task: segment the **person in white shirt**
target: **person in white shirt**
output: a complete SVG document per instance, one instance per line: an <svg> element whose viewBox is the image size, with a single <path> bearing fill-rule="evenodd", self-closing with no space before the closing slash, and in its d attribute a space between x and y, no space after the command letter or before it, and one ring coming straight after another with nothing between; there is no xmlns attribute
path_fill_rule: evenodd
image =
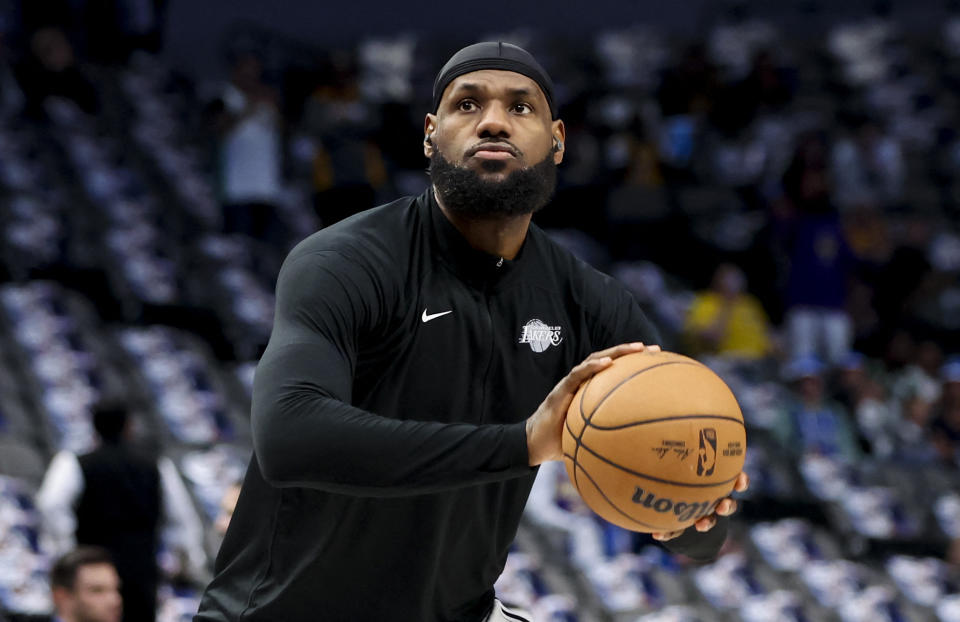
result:
<svg viewBox="0 0 960 622"><path fill-rule="evenodd" d="M224 207L224 228L227 233L242 233L258 239L266 239L276 227L276 206L282 190L282 119L276 92L262 80L262 63L254 53L238 54L233 64L231 81L227 84L215 105L215 123L220 136L220 191Z"/></svg>
<svg viewBox="0 0 960 622"><path fill-rule="evenodd" d="M166 527L167 541L178 551L185 562L182 573L202 583L209 573L203 543L203 526L171 459L162 457L155 461L142 457L128 447L124 441L127 431L127 412L121 408L102 406L94 413L94 424L102 440L101 446L93 452L81 456L62 450L51 461L35 501L42 518L42 540L46 549L53 554L63 554L80 544L103 546L111 553L122 580L127 621L150 619L155 615L158 569L156 557L162 527Z"/></svg>

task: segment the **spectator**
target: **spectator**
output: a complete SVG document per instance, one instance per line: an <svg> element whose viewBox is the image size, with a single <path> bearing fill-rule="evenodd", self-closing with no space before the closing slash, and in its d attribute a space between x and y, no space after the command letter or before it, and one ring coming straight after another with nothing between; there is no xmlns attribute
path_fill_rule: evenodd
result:
<svg viewBox="0 0 960 622"><path fill-rule="evenodd" d="M30 54L26 61L17 68L16 74L26 99L25 112L32 119L43 119L46 115L44 106L49 98L58 97L71 101L84 112L94 115L99 109L99 98L93 85L85 75L76 60L73 47L62 30L55 27L42 27L30 36Z"/></svg>
<svg viewBox="0 0 960 622"><path fill-rule="evenodd" d="M821 356L834 365L850 349L852 338L852 323L845 309L849 282L853 276L854 260L843 233L839 217L830 201L830 182L826 164L824 139L818 135L809 135L801 141L794 158L783 179L783 191L793 212L781 224L780 241L789 263L785 301L787 330L792 357Z"/></svg>
<svg viewBox="0 0 960 622"><path fill-rule="evenodd" d="M62 556L54 564L50 574L50 580L55 611L55 622L120 622L122 616L123 606L120 590L120 580L109 552L101 547L81 546Z"/></svg>
<svg viewBox="0 0 960 622"><path fill-rule="evenodd" d="M893 458L900 448L900 411L889 401L883 386L872 377L867 368L865 356L857 352L850 352L842 358L837 370L834 400L853 416L862 437L866 443L871 454L883 458Z"/></svg>
<svg viewBox="0 0 960 622"><path fill-rule="evenodd" d="M676 115L703 115L709 110L720 87L716 68L708 57L705 46L700 43L694 43L685 49L679 63L665 73L658 94L661 111L664 117Z"/></svg>
<svg viewBox="0 0 960 622"><path fill-rule="evenodd" d="M876 274L874 288L874 305L886 331L893 331L896 327L905 325L916 316L916 309L925 292L929 294L932 277L932 267L928 257L928 250L934 231L931 223L920 217L908 217L905 222L898 223L897 230L899 239L891 253Z"/></svg>
<svg viewBox="0 0 960 622"><path fill-rule="evenodd" d="M207 560L203 551L202 527L174 465L167 457L155 462L140 455L129 447L125 439L128 433L127 411L113 406L101 406L94 414L94 425L102 441L101 446L91 453L78 457L67 451L59 452L52 461L37 497L37 505L52 549L57 553L72 549L75 543L102 546L111 553L121 578L126 622L141 622L155 618L158 575L157 554L161 517L172 527L175 542L187 561L187 572L202 580Z"/></svg>
<svg viewBox="0 0 960 622"><path fill-rule="evenodd" d="M943 381L942 392L939 400L934 407L932 430L933 441L940 458L955 465L960 467L960 357L952 357L942 368L941 376Z"/></svg>
<svg viewBox="0 0 960 622"><path fill-rule="evenodd" d="M925 340L911 348L911 356L904 366L892 375L891 386L895 397L902 400L908 396L915 396L929 403L935 402L940 398L942 390L942 382L940 376L941 367L943 363L943 354L941 348L935 341Z"/></svg>
<svg viewBox="0 0 960 622"><path fill-rule="evenodd" d="M771 353L772 345L770 337L771 328L767 317L758 300L746 291L746 278L742 271L734 264L721 264L716 270L709 290L698 293L689 310L686 320L685 333L692 352L699 354L715 354L748 360L760 359Z"/></svg>
<svg viewBox="0 0 960 622"><path fill-rule="evenodd" d="M900 418L895 429L892 439L893 443L893 457L901 462L922 463L931 463L936 461L938 457L936 447L931 438L931 418L933 414L933 405L918 389L913 389L902 396L899 405Z"/></svg>
<svg viewBox="0 0 960 622"><path fill-rule="evenodd" d="M0 120L4 120L21 112L25 104L24 95L15 76L7 40L8 36L3 27L2 21L0 21Z"/></svg>
<svg viewBox="0 0 960 622"><path fill-rule="evenodd" d="M760 111L780 111L791 101L793 88L789 76L789 70L778 65L770 49L760 49L754 54L750 72L740 85L743 100L748 107Z"/></svg>
<svg viewBox="0 0 960 622"><path fill-rule="evenodd" d="M597 237L607 234L611 241L610 250L624 257L644 256L652 260L673 253L675 240L662 229L669 225L666 218L670 208L656 146L650 139L643 123L638 119L629 131L622 132L608 139L608 144L618 140L625 151L623 168L611 171L616 182L610 185L602 222L590 222L590 217L582 208L584 203L602 199L605 188L590 182L585 175L580 186L567 186L560 192L550 211L559 203L566 212L567 226L594 233ZM581 128L581 135L567 140L585 140L587 149L579 157L579 164L583 165L584 157L589 158L591 144L598 144L588 132Z"/></svg>
<svg viewBox="0 0 960 622"><path fill-rule="evenodd" d="M163 13L168 0L100 0L83 3L81 18L86 36L86 50L89 58L97 62L116 63L125 62L134 50L141 49L156 52L160 49Z"/></svg>
<svg viewBox="0 0 960 622"><path fill-rule="evenodd" d="M315 151L313 177L315 209L325 227L360 211L376 205L377 191L387 182L387 173L382 152L373 138L380 121L371 103L362 98L355 72L351 63L334 55L325 74L304 105L303 129L314 141Z"/></svg>
<svg viewBox="0 0 960 622"><path fill-rule="evenodd" d="M834 197L836 205L842 210L861 208L885 208L895 205L902 195L905 177L905 165L899 144L892 137L885 135L878 121L865 115L854 117L851 134L836 141L831 156L831 166L834 182Z"/></svg>
<svg viewBox="0 0 960 622"><path fill-rule="evenodd" d="M828 456L848 461L855 461L861 455L856 433L847 414L841 405L826 398L824 388L824 364L812 355L793 358L786 366L784 376L791 385L792 395L781 412L773 433L784 448L799 454L810 453Z"/></svg>
<svg viewBox="0 0 960 622"><path fill-rule="evenodd" d="M226 86L220 98L211 105L211 112L220 137L220 190L224 207L224 230L229 233L243 233L261 241L277 235L276 203L280 199L282 166L281 119L278 94L263 80L263 67L260 58L251 51L237 54L232 66L231 80Z"/></svg>
<svg viewBox="0 0 960 622"><path fill-rule="evenodd" d="M668 70L665 74L657 94L663 119L658 146L662 161L666 166L665 175L672 170L681 171L689 166L694 155L699 126L709 113L720 87L716 69L707 56L705 48L702 44L693 44L686 49L678 65Z"/></svg>

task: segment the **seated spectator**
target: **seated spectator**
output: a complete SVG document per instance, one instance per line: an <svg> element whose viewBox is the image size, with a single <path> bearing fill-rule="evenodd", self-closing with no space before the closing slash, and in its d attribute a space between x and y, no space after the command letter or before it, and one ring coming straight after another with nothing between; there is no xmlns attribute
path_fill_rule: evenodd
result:
<svg viewBox="0 0 960 622"><path fill-rule="evenodd" d="M960 465L960 357L953 357L943 366L941 374L943 384L940 399L934 406L933 421L931 425L933 441L940 458L955 465Z"/></svg>
<svg viewBox="0 0 960 622"><path fill-rule="evenodd" d="M933 411L933 405L918 389L904 395L900 403L900 418L894 431L892 457L899 461L915 463L934 463L938 458L936 447L931 438L931 426Z"/></svg>
<svg viewBox="0 0 960 622"><path fill-rule="evenodd" d="M66 554L56 561L51 569L50 580L55 611L54 622L120 622L122 616L123 604L120 592L120 580L109 552L99 547L81 546Z"/></svg>
<svg viewBox="0 0 960 622"><path fill-rule="evenodd" d="M46 115L44 105L49 98L58 97L70 100L86 113L95 114L99 109L99 98L93 85L84 74L76 60L73 48L63 31L54 27L45 27L37 30L30 38L30 54L26 61L17 68L16 74L26 99L25 112L30 118L43 119Z"/></svg>
<svg viewBox="0 0 960 622"><path fill-rule="evenodd" d="M858 208L882 208L895 205L902 195L905 177L905 164L898 141L884 133L878 121L864 115L854 118L850 135L836 142L831 155L831 166L834 182L834 195L837 206L842 210Z"/></svg>
<svg viewBox="0 0 960 622"><path fill-rule="evenodd" d="M771 328L767 317L758 300L746 291L746 279L743 273L736 265L722 263L716 270L709 290L698 293L690 308L686 319L685 334L691 351L697 354L715 354L749 360L762 358L770 354L772 346L770 335Z"/></svg>
<svg viewBox="0 0 960 622"><path fill-rule="evenodd" d="M942 350L936 342L929 340L925 340L909 348L909 357L904 366L892 374L891 385L894 396L902 400L910 396L917 396L928 403L939 401L942 391L942 384L940 374L943 358Z"/></svg>
<svg viewBox="0 0 960 622"><path fill-rule="evenodd" d="M930 463L937 457L930 442L930 417L932 403L927 393L917 387L905 390L894 396L889 395L885 387L868 373L865 357L858 353L850 353L842 361L838 369L837 388L834 398L853 414L859 430L872 455L882 458L914 463Z"/></svg>
<svg viewBox="0 0 960 622"><path fill-rule="evenodd" d="M779 420L772 431L784 448L797 454L813 453L850 461L856 460L861 455L856 433L848 415L840 404L827 399L824 389L824 364L812 355L791 359L785 368L784 377L791 384L792 396L780 413Z"/></svg>
<svg viewBox="0 0 960 622"><path fill-rule="evenodd" d="M869 446L870 453L876 456L889 457L894 453L896 444L896 429L899 422L899 413L888 401L884 387L868 374L865 356L856 352L849 352L841 361L837 369L836 386L833 395L834 400L845 408L847 412L852 413L862 436Z"/></svg>

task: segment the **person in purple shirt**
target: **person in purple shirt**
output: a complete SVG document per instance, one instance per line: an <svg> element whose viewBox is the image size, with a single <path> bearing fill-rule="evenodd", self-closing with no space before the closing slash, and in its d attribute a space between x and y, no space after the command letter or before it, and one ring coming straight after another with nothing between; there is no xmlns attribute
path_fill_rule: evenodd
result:
<svg viewBox="0 0 960 622"><path fill-rule="evenodd" d="M825 156L826 147L821 137L814 134L801 141L794 158L783 179L783 191L793 213L780 223L779 239L789 264L784 302L790 354L796 356L816 355L835 365L850 348L853 334L851 321L846 311L848 284L855 266L855 258L846 240L839 216L831 200L831 187Z"/></svg>

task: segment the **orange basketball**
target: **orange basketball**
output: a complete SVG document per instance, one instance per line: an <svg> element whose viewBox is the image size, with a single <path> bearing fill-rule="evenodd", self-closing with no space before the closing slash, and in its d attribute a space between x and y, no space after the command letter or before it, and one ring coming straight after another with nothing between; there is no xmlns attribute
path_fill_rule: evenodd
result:
<svg viewBox="0 0 960 622"><path fill-rule="evenodd" d="M671 531L686 528L701 517L710 514L718 502L730 494L744 463L747 439L741 411L730 389L713 371L693 359L670 352L642 352L623 356L579 387L568 411L562 438L565 466L572 482L588 506L609 522L637 532Z"/></svg>

